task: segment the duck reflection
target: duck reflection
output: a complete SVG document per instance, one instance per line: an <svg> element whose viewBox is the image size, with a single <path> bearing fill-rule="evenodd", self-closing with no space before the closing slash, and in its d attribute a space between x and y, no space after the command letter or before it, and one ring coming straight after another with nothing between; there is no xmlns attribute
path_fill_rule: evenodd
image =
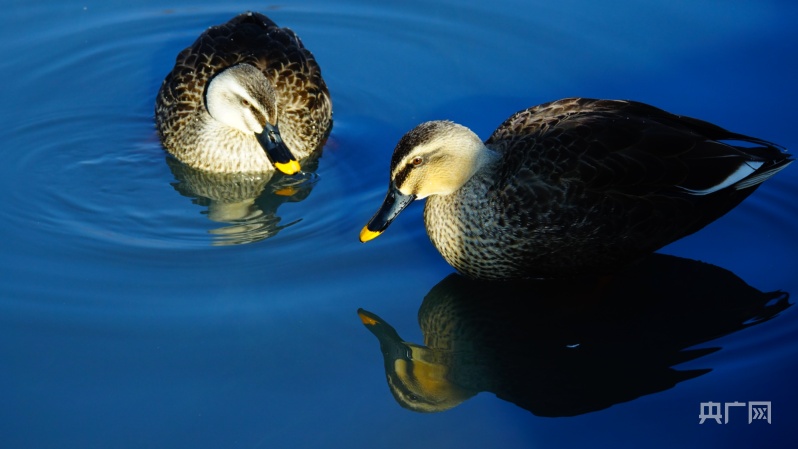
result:
<svg viewBox="0 0 798 449"><path fill-rule="evenodd" d="M287 202L299 202L308 197L318 178L314 172L318 165L318 158L303 161L303 168L308 171L290 177L276 171L254 174L214 173L193 169L168 156L166 160L176 181L171 184L181 195L192 199L193 203L208 208L203 212L211 221L225 225L208 231L214 235L213 245L231 245L257 242L272 237L285 228L299 221L281 224L281 219L277 214L278 207Z"/></svg>
<svg viewBox="0 0 798 449"><path fill-rule="evenodd" d="M359 309L359 317L380 342L389 388L401 406L419 412L436 412L451 408L480 392L488 391L539 416L572 416L595 411L645 395L669 389L680 382L705 374L711 369L678 370L672 367L721 349L717 347L689 348L765 321L789 307L788 294L779 291L764 293L751 287L729 271L702 262L656 254L632 268L612 278L593 279L574 284L521 282L503 283L474 281L457 274L449 275L428 293L417 313L425 344L406 343L390 325L373 313Z"/></svg>

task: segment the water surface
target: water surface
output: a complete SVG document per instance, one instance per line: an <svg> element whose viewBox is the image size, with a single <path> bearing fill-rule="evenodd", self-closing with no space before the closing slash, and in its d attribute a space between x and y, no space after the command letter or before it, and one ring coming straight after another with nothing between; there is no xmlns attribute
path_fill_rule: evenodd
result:
<svg viewBox="0 0 798 449"><path fill-rule="evenodd" d="M571 373L587 398L602 397L601 406L551 396L545 410L483 392L442 413L419 414L400 407L389 392L379 343L356 315L359 307L378 315L409 342L423 344L418 312L434 296L458 293L447 281L453 272L432 247L423 230L420 204L411 205L383 236L363 246L356 237L383 197L391 151L402 134L425 119L452 119L470 127L484 138L513 111L569 95L635 99L778 143L795 152L796 63L798 6L784 1L527 2L518 0L374 2L350 0L267 3L233 2L13 2L0 20L4 90L1 184L6 195L0 217L0 386L0 446L6 448L209 447L582 447L596 444L617 447L788 447L798 415L798 395L792 379L798 365L798 315L788 296L798 291L796 234L798 171L788 167L720 221L660 251L687 262L668 273L685 280L693 263L704 262L719 276L682 286L698 304L686 303L683 296L651 298L651 282L618 304L578 311L536 303L530 323L543 323L553 312L564 325L557 339L530 327L519 357L534 392L558 391L545 385L551 366L537 365L529 346L558 352L593 343L612 357L575 365ZM335 126L310 179L295 187L286 178L206 179L172 162L161 149L152 120L155 93L178 53L205 29L245 10L256 10L295 30L318 58L333 97ZM746 407L734 408L728 424L698 423L701 402L771 401L772 420L748 423ZM622 393L603 382L595 363L607 359L608 369L649 360L637 390ZM751 295L741 299L728 292L728 282ZM506 293L499 299L516 305L525 299ZM654 384L654 372L674 376ZM652 283L668 278L651 269ZM560 356L545 362L569 367Z"/></svg>

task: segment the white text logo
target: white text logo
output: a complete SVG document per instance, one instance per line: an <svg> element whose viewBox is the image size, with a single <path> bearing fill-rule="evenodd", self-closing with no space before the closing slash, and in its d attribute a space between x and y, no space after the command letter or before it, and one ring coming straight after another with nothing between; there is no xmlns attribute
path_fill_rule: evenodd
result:
<svg viewBox="0 0 798 449"><path fill-rule="evenodd" d="M748 411L748 425L756 420L765 421L771 425L771 401L749 401L748 403L735 401L722 403L709 401L711 402L700 402L699 424L703 424L707 420L713 420L718 424L728 424L732 408L743 407L747 405Z"/></svg>

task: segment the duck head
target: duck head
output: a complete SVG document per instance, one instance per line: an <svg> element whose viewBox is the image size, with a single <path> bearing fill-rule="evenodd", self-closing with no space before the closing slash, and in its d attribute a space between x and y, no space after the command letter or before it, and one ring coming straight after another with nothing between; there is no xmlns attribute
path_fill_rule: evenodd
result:
<svg viewBox="0 0 798 449"><path fill-rule="evenodd" d="M390 390L397 402L404 408L418 412L438 412L450 409L478 393L460 385L450 379L450 369L443 358L431 348L406 342L400 337L394 328L385 322L377 315L360 308L357 313L366 328L378 338L383 356L387 378Z"/></svg>
<svg viewBox="0 0 798 449"><path fill-rule="evenodd" d="M413 200L426 198L431 195L448 195L459 189L484 165L496 156L487 148L475 133L466 127L449 121L431 121L419 125L401 138L395 149L391 160L389 188L382 205L360 233L360 242L366 242L380 235L390 224Z"/></svg>
<svg viewBox="0 0 798 449"><path fill-rule="evenodd" d="M206 94L206 104L209 114L215 119L242 132L254 135L266 153L268 158L277 170L290 175L300 172L300 165L282 140L277 121L277 108L276 95L271 83L260 70L249 64L243 63L229 67L218 74L209 82Z"/></svg>

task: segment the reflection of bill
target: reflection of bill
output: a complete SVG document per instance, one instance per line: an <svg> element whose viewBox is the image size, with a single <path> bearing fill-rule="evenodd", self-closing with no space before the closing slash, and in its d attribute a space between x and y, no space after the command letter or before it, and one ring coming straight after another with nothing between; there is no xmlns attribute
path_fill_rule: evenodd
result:
<svg viewBox="0 0 798 449"><path fill-rule="evenodd" d="M728 424L730 419L731 409L737 407L745 407L746 403L737 401L723 403L723 412L721 412L721 402L700 402L699 424L703 424L707 420L714 420L717 424L721 424L721 419L723 419L722 424ZM748 408L748 424L750 424L755 420L764 420L771 425L771 401L749 401L747 404Z"/></svg>
<svg viewBox="0 0 798 449"><path fill-rule="evenodd" d="M679 383L707 373L710 369L681 370L673 367L721 349L717 347L693 348L700 344L763 322L790 306L786 292L764 293L749 286L731 272L705 263L657 254L615 277L564 283L518 282L477 282L453 273L427 293L417 315L424 338L423 345L404 341L394 328L373 312L357 310L362 322L379 340L388 386L396 401L405 408L422 412L437 412L449 409L481 392L490 392L539 416L572 416L596 411L646 395L666 390ZM708 403L702 411L706 419L723 419L721 403ZM761 405L752 408L752 420L768 416Z"/></svg>
<svg viewBox="0 0 798 449"><path fill-rule="evenodd" d="M276 211L283 203L303 201L310 193L319 177L315 173L305 172L292 176L287 176L277 172L246 174L209 173L191 168L171 158L166 158L167 162L176 180L172 185L181 195L191 198L194 203L207 208L203 213L211 221L226 225L209 230L208 233L214 236L213 245L229 245L251 243L267 239L289 226L295 224L298 220L283 225ZM302 165L310 169L315 169L318 161L312 161Z"/></svg>

